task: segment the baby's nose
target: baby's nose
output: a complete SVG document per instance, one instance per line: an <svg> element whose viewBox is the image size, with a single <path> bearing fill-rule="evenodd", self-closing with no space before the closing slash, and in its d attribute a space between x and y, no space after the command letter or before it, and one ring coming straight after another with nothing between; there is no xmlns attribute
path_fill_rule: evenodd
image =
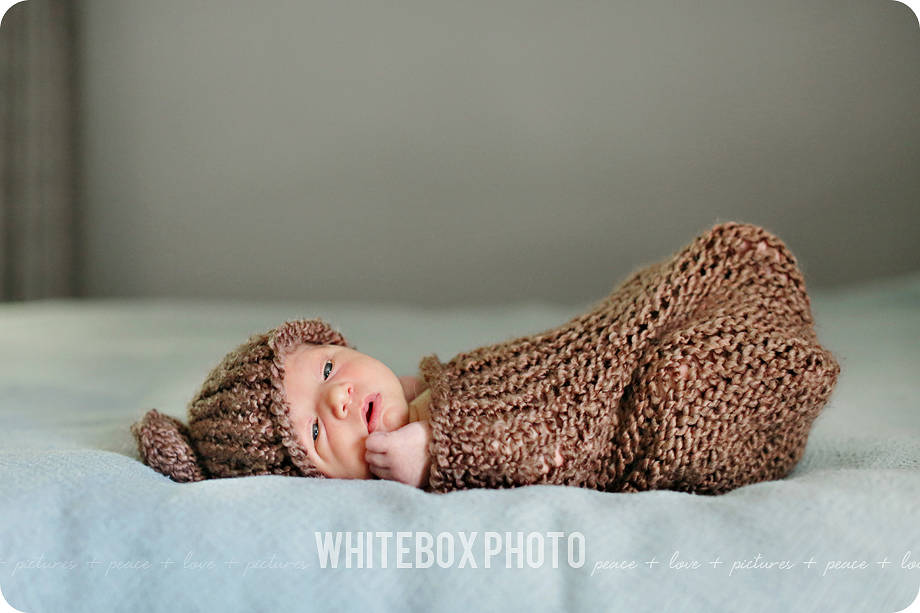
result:
<svg viewBox="0 0 920 613"><path fill-rule="evenodd" d="M343 418L347 416L352 394L351 386L346 384L340 384L331 387L329 390L328 399L333 414L337 417Z"/></svg>

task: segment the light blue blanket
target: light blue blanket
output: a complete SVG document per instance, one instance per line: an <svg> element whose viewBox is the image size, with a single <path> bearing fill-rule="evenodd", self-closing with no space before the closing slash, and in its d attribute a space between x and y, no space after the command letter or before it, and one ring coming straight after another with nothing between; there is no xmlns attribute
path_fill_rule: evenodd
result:
<svg viewBox="0 0 920 613"><path fill-rule="evenodd" d="M336 324L363 350L382 359L400 373L411 373L419 357L434 351L444 359L463 349L554 326L579 310L522 305L514 308L423 311L328 305L230 305L139 302L59 302L0 305L0 589L11 606L27 613L94 611L558 611L844 611L890 613L904 609L917 596L920 579L920 275L814 296L820 340L838 356L843 371L831 405L817 422L803 461L789 479L742 488L718 498L667 492L608 494L556 486L432 495L390 482L357 482L261 477L177 485L139 463L127 427L150 407L184 418L184 405L211 366L244 337L292 317L320 315Z"/></svg>

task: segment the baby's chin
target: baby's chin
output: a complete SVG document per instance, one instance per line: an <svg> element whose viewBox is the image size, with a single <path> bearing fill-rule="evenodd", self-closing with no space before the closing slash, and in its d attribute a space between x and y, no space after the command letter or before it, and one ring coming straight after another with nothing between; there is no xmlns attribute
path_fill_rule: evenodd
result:
<svg viewBox="0 0 920 613"><path fill-rule="evenodd" d="M377 479L377 477L371 472L369 464L365 461L363 464L363 476L357 476L356 479L367 480Z"/></svg>
<svg viewBox="0 0 920 613"><path fill-rule="evenodd" d="M326 475L327 478L353 480L369 480L378 478L371 472L369 464L365 461L359 464L357 463L353 466L345 473L340 473L336 475Z"/></svg>

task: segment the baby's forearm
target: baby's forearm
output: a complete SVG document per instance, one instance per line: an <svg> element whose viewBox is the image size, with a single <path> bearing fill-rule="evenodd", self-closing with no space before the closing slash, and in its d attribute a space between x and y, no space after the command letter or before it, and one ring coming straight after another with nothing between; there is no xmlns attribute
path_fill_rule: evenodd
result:
<svg viewBox="0 0 920 613"><path fill-rule="evenodd" d="M427 421L430 415L429 411L430 397L430 389L425 389L422 393L409 403L409 422Z"/></svg>

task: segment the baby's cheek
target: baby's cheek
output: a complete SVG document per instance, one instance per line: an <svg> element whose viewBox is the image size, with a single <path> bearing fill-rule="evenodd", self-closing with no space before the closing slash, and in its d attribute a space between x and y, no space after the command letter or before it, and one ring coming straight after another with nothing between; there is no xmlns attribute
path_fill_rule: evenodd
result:
<svg viewBox="0 0 920 613"><path fill-rule="evenodd" d="M404 411L402 407L393 407L393 409L385 413L382 420L383 432L393 432L403 427L409 423L408 408L407 406Z"/></svg>

